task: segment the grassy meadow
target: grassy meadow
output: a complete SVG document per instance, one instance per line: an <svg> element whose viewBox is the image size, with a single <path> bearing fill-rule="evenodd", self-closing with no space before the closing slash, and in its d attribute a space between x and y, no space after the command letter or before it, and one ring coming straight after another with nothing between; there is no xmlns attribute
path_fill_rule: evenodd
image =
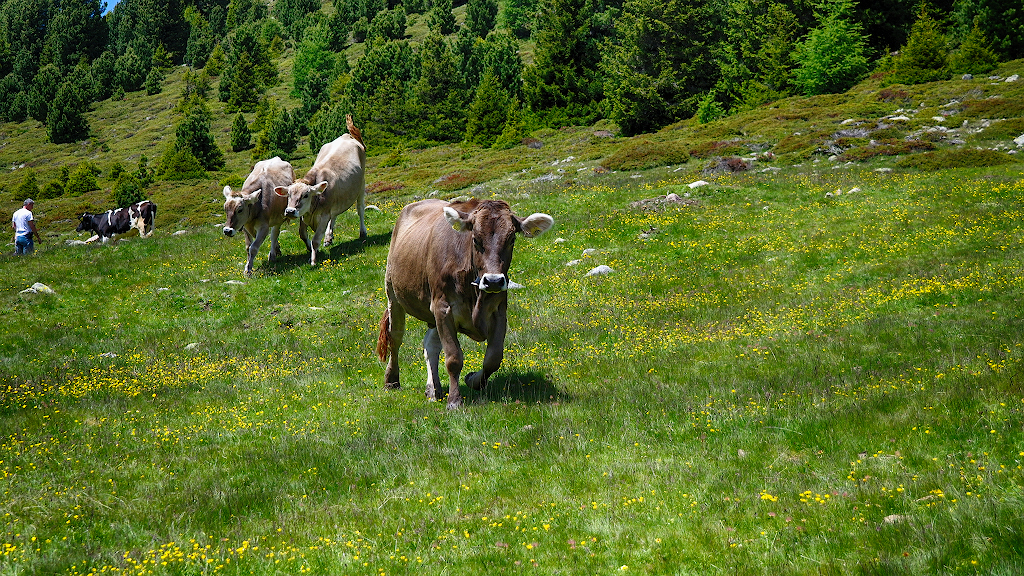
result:
<svg viewBox="0 0 1024 576"><path fill-rule="evenodd" d="M1024 175L1012 141L1024 131L1024 83L1004 80L1024 70L1020 60L1002 64L991 77L890 87L871 77L846 94L788 99L700 126L691 119L652 134L623 139L610 124L533 131L529 144L502 151L459 145L368 152L368 242L359 243L354 213L339 217L336 244L313 270L292 225L281 234L283 258L268 265L266 243L254 278L243 277L244 242L223 237L222 182L247 175L252 154L227 152L231 116L215 101L213 130L228 165L205 180L157 183L146 191L158 207L155 235L106 245L71 246L78 213L111 208L109 169L117 162L132 170L143 153L154 163L172 139L183 72L171 73L161 94L99 103L90 113L91 139L69 145L48 144L38 122L0 125L0 209L20 207L16 189L30 168L41 186L84 160L100 168L99 191L38 201L36 211L45 240L31 257L0 256L0 575L413 574L1024 574ZM511 293L504 367L457 412L424 400L423 324L411 320L402 356L403 389L383 390L383 367L374 354L390 230L402 205L423 196L505 198L521 216L546 211L557 223L544 237L519 240L510 278L526 287ZM283 81L270 94L290 109L291 50L277 63ZM482 361L483 348L464 339L467 373ZM305 138L291 161L301 174L313 158ZM734 173L713 169L726 156L750 168ZM55 294L21 294L36 281L51 286ZM614 272L588 276L600 264Z"/></svg>
<svg viewBox="0 0 1024 576"><path fill-rule="evenodd" d="M862 170L751 172L714 178L709 187L688 188L695 175L669 167L572 183L544 182L494 194L510 201L519 215L542 210L555 216L556 228L538 239L520 239L510 277L526 287L510 294L510 329L503 368L457 412L423 399L422 323L412 322L402 354L404 388L388 393L373 349L384 302L382 277L391 225L406 198L377 199L381 212L368 212L369 241L359 244L354 213L339 218L337 241L323 265L310 270L293 226L282 235L284 258L245 280L242 242L208 225L100 247L45 243L32 258L0 257L4 331L0 346L0 574L674 574L1016 574L1024 570L1024 338L1023 180L1019 165L922 173ZM482 347L464 340L468 372L482 360ZM48 284L57 294L18 294L36 281ZM674 193L685 203L631 203ZM599 263L615 270L606 276L586 276Z"/></svg>

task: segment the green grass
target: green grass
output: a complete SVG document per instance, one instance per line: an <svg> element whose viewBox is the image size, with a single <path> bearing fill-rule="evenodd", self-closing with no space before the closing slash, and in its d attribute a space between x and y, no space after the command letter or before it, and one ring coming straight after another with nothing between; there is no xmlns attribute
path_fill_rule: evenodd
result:
<svg viewBox="0 0 1024 576"><path fill-rule="evenodd" d="M1010 166L887 176L867 170L735 174L690 191L690 175L665 170L493 189L522 215L542 210L555 216L556 228L540 239L520 239L510 276L527 288L512 293L505 362L484 392L467 394L467 406L453 413L423 398L422 323L412 322L402 357L404 388L388 393L373 350L383 302L382 276L391 224L409 195L386 199L369 216L369 242L355 242L355 215L338 219L338 243L323 266L310 270L293 227L282 235L284 258L245 281L242 242L207 226L106 246L47 244L32 258L0 257L4 331L0 369L0 573L273 574L551 573L742 574L1014 574L1023 568L1024 433L1021 207L1024 179ZM672 192L691 195L694 204L639 211L628 204ZM36 280L52 286L56 296L17 294ZM465 341L468 371L482 360L482 347ZM599 263L616 270L606 277L584 276Z"/></svg>
<svg viewBox="0 0 1024 576"><path fill-rule="evenodd" d="M1015 574L1024 571L1024 463L1022 181L1019 163L975 168L948 139L927 140L949 165L921 173L898 164L932 157L907 149L897 158L871 155L853 166L828 160L830 146L929 138L941 112L959 109L944 124L983 130L976 102L1024 99L1024 84L977 79L885 88L869 79L846 94L788 99L701 126L688 120L636 139L617 138L613 123L533 132L542 147L496 151L456 145L391 152L370 149L369 173L369 242L357 242L355 214L339 217L336 243L321 266L311 270L293 226L282 234L283 258L243 279L243 242L222 237L222 179L244 177L252 163L249 153L226 153L227 167L206 180L156 184L147 191L159 207L155 236L106 246L70 246L77 212L109 208L111 182L100 175L101 190L35 205L46 241L31 258L0 255L0 537L0 574L276 574L511 573L529 570L547 574ZM402 355L404 389L386 393L374 348L384 301L382 277L391 227L402 205L421 196L460 194L504 197L521 216L540 210L554 215L557 228L535 240L520 239L510 276L527 288L511 293L505 362L488 387L455 413L423 400L422 323L411 322ZM45 143L39 123L0 124L0 166L33 168L41 185L77 162L133 167L140 152L155 161L172 135L181 71L171 74L162 94L98 104L90 114L94 138L68 146ZM698 176L707 156L756 154L754 169L737 175ZM969 145L1008 146L1013 118L991 124ZM21 203L12 193L24 171L0 171L0 198L9 213ZM286 51L273 95L290 109L291 54ZM689 195L690 203L642 211L630 203L669 194ZM217 141L226 152L231 117L212 101ZM465 341L468 372L482 361L482 347ZM313 160L304 140L292 162L301 173ZM19 295L35 281L50 285L57 295ZM633 163L616 172L593 170L614 157ZM1001 77L1024 71L1023 60L996 69ZM616 270L609 276L585 276L600 263ZM866 137L839 134L857 126L875 130ZM911 120L886 121L901 109ZM712 185L689 189L699 176ZM409 34L424 34L419 18Z"/></svg>

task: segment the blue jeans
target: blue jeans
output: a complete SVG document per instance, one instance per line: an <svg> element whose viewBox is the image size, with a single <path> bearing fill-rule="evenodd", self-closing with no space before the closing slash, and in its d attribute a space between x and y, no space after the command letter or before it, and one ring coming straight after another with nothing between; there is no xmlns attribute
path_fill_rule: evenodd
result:
<svg viewBox="0 0 1024 576"><path fill-rule="evenodd" d="M15 246L15 254L20 255L31 253L34 249L34 245L31 236L22 236L20 235L16 237Z"/></svg>

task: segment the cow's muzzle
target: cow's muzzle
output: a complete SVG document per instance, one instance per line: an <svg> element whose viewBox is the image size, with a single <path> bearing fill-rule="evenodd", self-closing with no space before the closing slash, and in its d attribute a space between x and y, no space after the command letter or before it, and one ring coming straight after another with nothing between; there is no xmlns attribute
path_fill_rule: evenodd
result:
<svg viewBox="0 0 1024 576"><path fill-rule="evenodd" d="M226 227L223 228L223 232L226 236L231 237L235 234L235 230L231 227L224 226Z"/></svg>
<svg viewBox="0 0 1024 576"><path fill-rule="evenodd" d="M495 293L505 291L508 289L508 280L504 274L484 274L479 278L475 284L482 292Z"/></svg>
<svg viewBox="0 0 1024 576"><path fill-rule="evenodd" d="M285 217L290 218L294 218L298 216L297 211L298 213L297 209L293 208L286 208L284 212Z"/></svg>

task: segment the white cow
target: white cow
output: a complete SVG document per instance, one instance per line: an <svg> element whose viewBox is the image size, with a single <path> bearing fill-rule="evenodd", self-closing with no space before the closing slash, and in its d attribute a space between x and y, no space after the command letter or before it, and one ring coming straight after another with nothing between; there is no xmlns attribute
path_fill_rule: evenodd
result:
<svg viewBox="0 0 1024 576"><path fill-rule="evenodd" d="M286 218L300 218L299 235L306 244L310 257L310 264L315 266L318 248L328 232L328 244L333 240L333 224L337 216L355 204L358 213L360 228L360 240L365 240L367 236L365 221L365 169L366 157L361 135L349 116L347 120L349 132L322 147L313 165L304 177L288 185L277 186L274 190L276 194L287 199ZM314 233L311 239L307 237L306 226L313 229Z"/></svg>
<svg viewBox="0 0 1024 576"><path fill-rule="evenodd" d="M244 230L248 257L245 272L246 277L252 275L254 261L262 244L269 232L271 237L271 250L267 261L272 261L281 254L278 239L281 226L285 221L285 210L287 206L287 199L271 192L275 187L289 184L295 180L293 168L290 163L278 157L256 163L252 171L246 179L240 191L234 191L227 185L224 189L226 221L222 232L230 238L239 230Z"/></svg>

